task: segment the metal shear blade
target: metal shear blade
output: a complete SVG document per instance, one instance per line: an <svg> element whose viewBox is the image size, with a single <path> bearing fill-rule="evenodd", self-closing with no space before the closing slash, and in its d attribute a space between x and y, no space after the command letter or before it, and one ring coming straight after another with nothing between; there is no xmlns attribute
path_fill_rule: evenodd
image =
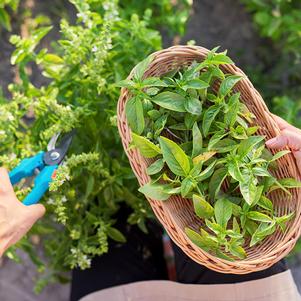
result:
<svg viewBox="0 0 301 301"><path fill-rule="evenodd" d="M67 152L72 141L73 137L75 134L75 130L73 130L63 136L60 142L57 147L56 145L58 138L60 135L60 133L54 135L51 139L49 143L47 148L48 150L44 155L44 161L46 165L57 165L61 163L65 156Z"/></svg>

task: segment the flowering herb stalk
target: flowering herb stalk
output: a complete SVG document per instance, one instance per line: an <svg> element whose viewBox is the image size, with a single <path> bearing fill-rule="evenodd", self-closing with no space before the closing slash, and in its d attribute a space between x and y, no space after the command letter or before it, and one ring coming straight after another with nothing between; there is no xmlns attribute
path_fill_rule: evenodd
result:
<svg viewBox="0 0 301 301"><path fill-rule="evenodd" d="M116 229L116 215L122 203L131 208L128 218L129 227L135 223L146 232L145 219L153 217L151 211L142 194L137 195L137 186L122 147L116 124L116 107L119 91L115 84L127 75L131 66L137 64L146 54L161 48L161 38L159 32L151 28L150 8L144 15L130 14L122 7L125 2L111 1L71 0L77 12L77 18L71 24L63 18L60 25L60 39L52 42L52 49L43 48L41 41L51 30L51 26L39 26L40 22L33 22L28 37L12 35L10 40L16 47L10 60L18 74L18 81L9 85L10 99L6 99L0 91L0 164L11 170L24 158L32 155L45 148L50 137L58 131L67 132L75 127L77 131L65 162L58 170L55 179L51 184L50 191L41 202L47 206L47 214L33 228L23 240L5 254L14 260L21 261L16 250L21 249L28 253L31 259L38 267L39 275L36 290L40 291L48 282L66 281L64 272L76 267L84 269L89 267L94 256L99 256L109 251L110 239L120 242L125 242L124 229ZM20 201L29 193L31 187L25 187L21 184L14 188ZM44 78L39 86L32 82L32 69L36 77ZM34 246L32 242L40 241L40 247ZM44 252L43 260L39 255L41 248Z"/></svg>
<svg viewBox="0 0 301 301"><path fill-rule="evenodd" d="M254 246L279 228L284 231L286 224L293 216L293 212L283 216L278 215L269 196L272 191L279 189L290 195L288 188L300 187L300 183L293 178L277 179L268 171L277 166L276 161L290 151L284 150L273 155L265 148L264 137L256 134L260 127L254 126L255 117L241 101L239 92L233 91L235 86L243 77L239 75L224 74L220 68L221 64L233 64L232 60L224 52L218 53L216 48L209 52L204 61L159 77L144 78L143 75L153 57L149 57L136 66L132 79L120 82L120 86L128 88L131 96L126 105L126 117L132 132L132 147L136 147L145 158L152 158L153 162L146 170L152 180L139 189L145 196L157 200L166 201L171 195L179 195L192 201L196 216L203 222L201 228L185 228L186 233L191 241L203 249L228 260L244 259L247 255L244 246ZM218 90L212 89L216 81L220 83Z"/></svg>

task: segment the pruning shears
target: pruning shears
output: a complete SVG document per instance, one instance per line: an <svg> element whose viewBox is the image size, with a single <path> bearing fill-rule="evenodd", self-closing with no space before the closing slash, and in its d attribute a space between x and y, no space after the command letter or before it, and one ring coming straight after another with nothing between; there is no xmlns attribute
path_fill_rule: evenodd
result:
<svg viewBox="0 0 301 301"><path fill-rule="evenodd" d="M18 166L13 169L9 174L10 180L13 185L17 183L24 178L30 177L35 175L36 171L39 171L38 175L35 178L34 182L34 186L30 193L27 195L23 201L23 204L28 206L37 203L42 197L49 188L49 184L55 177L56 171L58 167L62 162L69 148L73 138L76 131L72 130L61 137L60 142L57 147L56 145L57 141L60 135L60 133L53 135L48 144L46 152L42 151L31 157L23 159Z"/></svg>

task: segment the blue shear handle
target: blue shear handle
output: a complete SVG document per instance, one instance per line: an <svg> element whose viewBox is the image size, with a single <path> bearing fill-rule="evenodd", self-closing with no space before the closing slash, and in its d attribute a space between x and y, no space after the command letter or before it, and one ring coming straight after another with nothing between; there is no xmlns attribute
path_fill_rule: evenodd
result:
<svg viewBox="0 0 301 301"><path fill-rule="evenodd" d="M36 168L41 169L44 165L43 159L44 153L45 152L39 152L38 154L32 157L22 160L18 166L12 170L9 174L10 180L12 184L13 185L17 183L22 179L28 177L33 176L34 172Z"/></svg>
<svg viewBox="0 0 301 301"><path fill-rule="evenodd" d="M47 166L39 173L35 179L34 184L34 186L32 190L26 197L23 201L23 204L28 206L29 205L36 204L42 198L45 193L49 188L49 184L52 180L52 176L54 172L58 167L58 165L50 165L52 166Z"/></svg>

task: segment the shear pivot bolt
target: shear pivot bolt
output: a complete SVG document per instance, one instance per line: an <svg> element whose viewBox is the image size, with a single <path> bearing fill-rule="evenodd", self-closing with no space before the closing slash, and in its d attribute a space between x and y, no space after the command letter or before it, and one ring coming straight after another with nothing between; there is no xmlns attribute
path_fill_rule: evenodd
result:
<svg viewBox="0 0 301 301"><path fill-rule="evenodd" d="M55 161L56 160L60 157L60 154L59 153L55 151L56 152L52 152L50 155L51 160Z"/></svg>

